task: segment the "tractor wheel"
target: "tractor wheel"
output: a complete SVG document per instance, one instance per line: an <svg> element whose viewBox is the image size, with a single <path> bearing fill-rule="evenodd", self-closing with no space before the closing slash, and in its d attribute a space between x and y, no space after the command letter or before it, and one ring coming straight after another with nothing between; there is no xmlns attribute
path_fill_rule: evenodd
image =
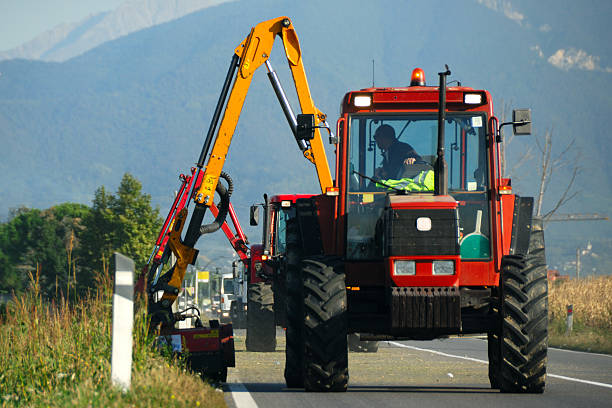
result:
<svg viewBox="0 0 612 408"><path fill-rule="evenodd" d="M234 329L242 329L244 324L243 320L242 319L240 308L241 305L236 301L232 301L230 309L230 316L232 324Z"/></svg>
<svg viewBox="0 0 612 408"><path fill-rule="evenodd" d="M531 256L537 259L537 264L546 266L546 264L544 233L543 219L536 217L534 217L532 221L532 228L530 238L528 253Z"/></svg>
<svg viewBox="0 0 612 408"><path fill-rule="evenodd" d="M540 393L544 390L546 374L548 332L547 328L548 320L548 297L546 270L545 264L539 263L537 257L507 256L502 259L501 306L501 317L500 355L497 383L502 392L532 393Z"/></svg>
<svg viewBox="0 0 612 408"><path fill-rule="evenodd" d="M247 351L260 352L271 352L275 351L276 343L276 329L274 321L273 302L273 294L271 286L262 282L257 283L252 283L248 285L247 327L246 346Z"/></svg>
<svg viewBox="0 0 612 408"><path fill-rule="evenodd" d="M227 380L227 374L228 372L227 367L223 367L223 368L219 370L215 378L216 381L221 382L226 382Z"/></svg>
<svg viewBox="0 0 612 408"><path fill-rule="evenodd" d="M341 263L334 258L322 257L316 257L312 259L303 260L301 269L303 281L304 309L304 386L306 391L343 392L347 390L348 382L347 324L347 299L344 272Z"/></svg>
<svg viewBox="0 0 612 408"><path fill-rule="evenodd" d="M361 341L359 338L359 334L352 333L348 335L347 343L348 341L348 347L349 351L356 352L367 352L374 353L378 351L378 341Z"/></svg>
<svg viewBox="0 0 612 408"><path fill-rule="evenodd" d="M304 388L304 361L303 357L304 353L304 342L303 333L304 315L302 299L301 281L299 273L290 273L288 275L288 295L286 301L287 318L286 337L286 361L284 375L286 382L287 388ZM299 289L295 287L299 285Z"/></svg>
<svg viewBox="0 0 612 408"><path fill-rule="evenodd" d="M492 389L499 389L498 374L499 376L499 362L501 350L499 340L499 336L498 332L489 332L487 336L488 344L488 361L489 359L488 374L490 383Z"/></svg>
<svg viewBox="0 0 612 408"><path fill-rule="evenodd" d="M542 219L533 217L532 228L527 256L505 256L502 261L502 274L500 282L500 301L493 306L493 312L500 316L498 329L488 334L489 376L491 387L505 392L540 393L544 391L546 372L548 333L548 287L547 283L544 233Z"/></svg>
<svg viewBox="0 0 612 408"><path fill-rule="evenodd" d="M304 340L303 335L304 315L303 298L302 277L299 264L300 260L299 239L296 222L288 221L286 230L287 244L286 261L284 267L287 294L285 306L286 308L286 360L284 374L286 384L288 388L304 388Z"/></svg>
<svg viewBox="0 0 612 408"><path fill-rule="evenodd" d="M224 367L215 372L207 371L203 371L199 372L200 378L204 381L208 383L214 383L218 384L227 381L227 367Z"/></svg>

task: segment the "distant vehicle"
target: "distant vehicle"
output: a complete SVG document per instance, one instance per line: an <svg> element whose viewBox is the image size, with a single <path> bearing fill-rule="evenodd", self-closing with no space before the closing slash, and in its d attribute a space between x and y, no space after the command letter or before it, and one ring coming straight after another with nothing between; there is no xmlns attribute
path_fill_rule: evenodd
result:
<svg viewBox="0 0 612 408"><path fill-rule="evenodd" d="M247 294L248 282L245 276L245 271L249 268L241 261L233 261L233 273L234 283L233 287L234 293L234 298L231 303L230 310L230 316L234 328L246 328L248 304Z"/></svg>
<svg viewBox="0 0 612 408"><path fill-rule="evenodd" d="M220 297L219 314L219 318L222 323L226 323L231 321L230 313L231 311L231 304L235 297L234 292L234 279L232 273L224 273L222 276L221 293Z"/></svg>
<svg viewBox="0 0 612 408"><path fill-rule="evenodd" d="M213 317L219 313L220 305L220 295L215 295L213 296L212 296L210 308L211 312L213 315Z"/></svg>

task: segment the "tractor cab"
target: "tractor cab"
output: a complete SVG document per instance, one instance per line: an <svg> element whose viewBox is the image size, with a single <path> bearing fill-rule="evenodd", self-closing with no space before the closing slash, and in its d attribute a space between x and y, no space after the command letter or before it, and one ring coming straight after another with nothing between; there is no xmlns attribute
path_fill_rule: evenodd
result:
<svg viewBox="0 0 612 408"><path fill-rule="evenodd" d="M377 239L377 225L386 208L399 208L421 202L424 211L433 205L440 206L449 201L448 197L443 199L434 197L434 170L437 148L437 111L417 111L397 112L354 112L346 115L347 130L346 149L346 200L344 209L346 213L347 225L346 257L350 260L364 260L381 258L385 254L382 239ZM476 231L481 238L476 245L462 247L463 256L470 259L490 259L489 209L487 195L489 185L486 124L487 120L486 112L461 112L448 112L445 124L446 141L445 146L448 168L448 195L458 201L459 231L448 231L456 241ZM387 130L393 139L384 146L374 138L381 133L381 129ZM430 221L423 221L422 230L431 228ZM376 98L381 91L372 91Z"/></svg>
<svg viewBox="0 0 612 408"><path fill-rule="evenodd" d="M494 185L496 157L490 143L493 112L491 96L487 91L460 86L444 87L445 118L440 122L440 86L426 86L424 72L418 68L413 71L411 86L396 88L369 88L347 93L344 98L338 126L341 142L338 152L339 169L338 180L342 194L338 210L345 222L345 236L337 239L346 262L374 262L389 258L386 271L380 271L379 285L388 279L408 285L411 279L422 284L459 286L460 262L491 262L496 238L491 235L493 206L490 195ZM434 191L441 177L445 191ZM437 163L441 157L445 163Z"/></svg>

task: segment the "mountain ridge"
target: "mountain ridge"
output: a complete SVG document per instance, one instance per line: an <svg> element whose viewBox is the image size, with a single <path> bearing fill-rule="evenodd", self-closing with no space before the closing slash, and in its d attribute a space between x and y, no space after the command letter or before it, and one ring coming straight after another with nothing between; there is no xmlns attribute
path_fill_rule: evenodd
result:
<svg viewBox="0 0 612 408"><path fill-rule="evenodd" d="M60 24L42 33L26 43L11 49L0 52L0 61L20 58L25 59L52 62L62 62L79 55L100 45L140 30L171 21L193 12L222 4L231 0L131 0L123 3L114 10L92 14L77 22Z"/></svg>

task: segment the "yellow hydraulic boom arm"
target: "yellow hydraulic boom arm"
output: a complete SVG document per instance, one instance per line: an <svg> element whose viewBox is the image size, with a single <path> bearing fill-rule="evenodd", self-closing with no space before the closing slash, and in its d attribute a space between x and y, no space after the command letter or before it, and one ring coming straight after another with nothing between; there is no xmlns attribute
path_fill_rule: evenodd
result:
<svg viewBox="0 0 612 408"><path fill-rule="evenodd" d="M195 201L199 204L210 205L230 145L253 74L261 65L267 62L276 36L281 36L289 66L291 70L301 109L303 114L314 114L316 119L315 126L319 126L325 122L326 116L315 107L310 92L301 56L301 51L297 35L288 17L280 17L260 23L252 28L247 38L236 48L235 52L240 58L240 63L236 77L211 155L206 166L204 180L196 194ZM327 187L332 187L332 179L319 128L315 128L315 137L310 143L310 147L304 151L304 156L315 164L320 186L323 194Z"/></svg>
<svg viewBox="0 0 612 408"><path fill-rule="evenodd" d="M249 34L235 50L231 65L198 163L199 171L204 171L200 185L193 195L195 206L184 240L181 240L181 233L186 222L187 212L186 208L178 214L170 232L169 246L178 259L173 267L158 281L157 290L163 290L162 298L150 312L154 323L172 323L170 308L178 295L188 264L194 264L198 251L194 249L197 239L201 236L202 221L206 210L213 202L214 194L218 189L219 180L239 117L255 71L263 64L267 65L270 79L299 145L305 157L315 165L322 194L333 185L332 178L324 148L320 128L327 127L326 116L316 108L312 99L306 77L298 38L290 19L286 17L281 17L262 22L253 27ZM293 78L302 113L315 115L315 137L310 140L298 139L296 121L268 59L276 36L280 36L283 42L285 53ZM211 153L205 167L203 165L213 138L215 128L234 73L235 77Z"/></svg>

